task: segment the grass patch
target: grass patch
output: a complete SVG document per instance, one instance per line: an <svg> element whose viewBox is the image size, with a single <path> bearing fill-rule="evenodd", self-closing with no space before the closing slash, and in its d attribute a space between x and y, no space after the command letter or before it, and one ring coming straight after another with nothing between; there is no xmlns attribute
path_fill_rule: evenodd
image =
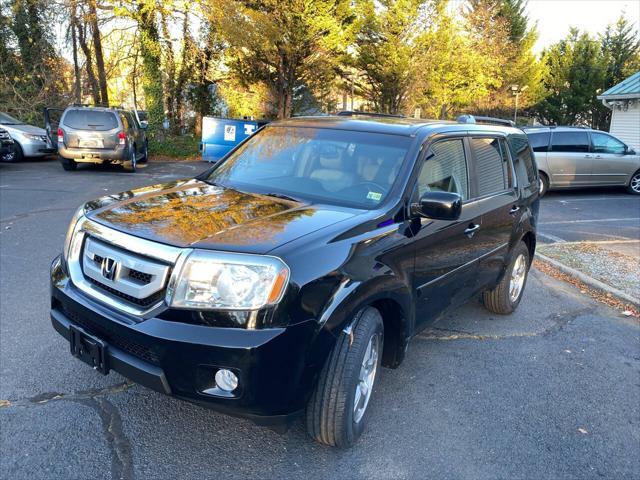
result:
<svg viewBox="0 0 640 480"><path fill-rule="evenodd" d="M149 139L149 153L152 160L200 160L199 139L190 135L184 136L168 136L161 140L157 139Z"/></svg>

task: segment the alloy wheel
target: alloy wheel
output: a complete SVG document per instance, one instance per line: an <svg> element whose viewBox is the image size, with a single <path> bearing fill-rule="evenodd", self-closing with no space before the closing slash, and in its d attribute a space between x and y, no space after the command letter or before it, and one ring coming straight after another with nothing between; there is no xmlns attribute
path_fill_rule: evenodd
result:
<svg viewBox="0 0 640 480"><path fill-rule="evenodd" d="M524 254L519 254L515 261L512 269L509 287L509 297L512 303L515 303L518 299L523 288L526 276L527 267L526 266L526 260Z"/></svg>
<svg viewBox="0 0 640 480"><path fill-rule="evenodd" d="M353 409L355 423L359 423L364 415L370 399L377 370L380 346L380 334L373 334L370 338L362 362L355 393Z"/></svg>
<svg viewBox="0 0 640 480"><path fill-rule="evenodd" d="M637 172L632 178L630 182L630 188L636 193L640 194L640 172Z"/></svg>

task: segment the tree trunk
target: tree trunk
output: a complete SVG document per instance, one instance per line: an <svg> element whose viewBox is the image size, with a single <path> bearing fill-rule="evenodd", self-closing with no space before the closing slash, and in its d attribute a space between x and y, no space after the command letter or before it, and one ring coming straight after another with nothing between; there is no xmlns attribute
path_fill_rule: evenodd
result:
<svg viewBox="0 0 640 480"><path fill-rule="evenodd" d="M107 82L104 60L97 15L96 2L95 0L91 0L88 2L89 10L89 20L91 24L94 50L96 58L96 63L102 104L109 105Z"/></svg>
<svg viewBox="0 0 640 480"><path fill-rule="evenodd" d="M166 74L163 78L163 84L166 116L169 120L172 129L176 129L175 114L175 82L176 74L175 60L170 35L165 16L161 14L160 19L161 31L163 39L162 41L165 43L165 52L166 61L165 68ZM159 41L159 46L162 44Z"/></svg>
<svg viewBox="0 0 640 480"><path fill-rule="evenodd" d="M162 122L164 118L163 101L163 93L160 63L160 55L161 51L158 30L155 21L155 12L144 8L143 4L139 4L138 19L140 35L140 43L143 66L142 84L145 95L145 102L148 113L150 132L155 133L161 129Z"/></svg>
<svg viewBox="0 0 640 480"><path fill-rule="evenodd" d="M80 25L77 30L80 45L85 57L85 66L95 105L101 103L100 92L93 68L92 59L92 53L87 45L86 36L86 25Z"/></svg>
<svg viewBox="0 0 640 480"><path fill-rule="evenodd" d="M72 48L74 72L74 99L76 103L81 103L81 76L78 58L77 31L77 14L75 1L71 1L71 17L70 22L72 42Z"/></svg>

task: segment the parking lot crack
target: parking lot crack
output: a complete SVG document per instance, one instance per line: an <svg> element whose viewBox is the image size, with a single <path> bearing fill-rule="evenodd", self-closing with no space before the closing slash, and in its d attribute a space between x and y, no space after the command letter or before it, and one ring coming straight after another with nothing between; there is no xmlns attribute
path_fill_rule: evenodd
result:
<svg viewBox="0 0 640 480"><path fill-rule="evenodd" d="M26 407L42 405L54 401L66 400L71 401L88 400L122 392L135 385L131 382L127 381L103 388L78 391L73 393L47 392L40 393L31 397L21 399L9 400L0 400L0 408L15 407Z"/></svg>

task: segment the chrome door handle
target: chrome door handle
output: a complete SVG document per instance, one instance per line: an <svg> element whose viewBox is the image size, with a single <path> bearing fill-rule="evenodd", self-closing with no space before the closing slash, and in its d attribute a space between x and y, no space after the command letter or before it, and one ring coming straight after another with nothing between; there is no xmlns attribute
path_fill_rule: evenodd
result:
<svg viewBox="0 0 640 480"><path fill-rule="evenodd" d="M469 225L467 229L464 230L464 234L468 236L470 238L472 238L475 233L480 227L480 225L478 224L473 224L473 223Z"/></svg>
<svg viewBox="0 0 640 480"><path fill-rule="evenodd" d="M513 214L517 213L520 209L520 207L515 205L513 206L512 206L509 212L511 214Z"/></svg>
<svg viewBox="0 0 640 480"><path fill-rule="evenodd" d="M587 158L592 158L592 155L588 154L585 154L584 157Z"/></svg>

